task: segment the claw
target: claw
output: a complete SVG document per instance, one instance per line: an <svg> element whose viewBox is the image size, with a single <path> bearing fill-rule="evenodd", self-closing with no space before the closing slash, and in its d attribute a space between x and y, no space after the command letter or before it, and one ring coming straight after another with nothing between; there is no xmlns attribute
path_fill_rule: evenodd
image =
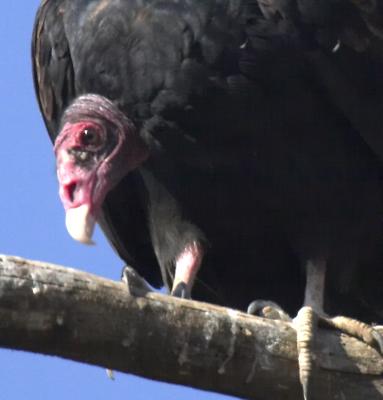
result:
<svg viewBox="0 0 383 400"><path fill-rule="evenodd" d="M332 53L336 53L340 48L341 46L341 42L339 38L336 43L332 49L331 51Z"/></svg>
<svg viewBox="0 0 383 400"><path fill-rule="evenodd" d="M114 373L114 371L110 369L106 369L106 373L109 379L113 381L115 380Z"/></svg>
<svg viewBox="0 0 383 400"><path fill-rule="evenodd" d="M371 334L377 344L380 353L383 354L383 337L379 331L374 328L372 328L372 330Z"/></svg>
<svg viewBox="0 0 383 400"><path fill-rule="evenodd" d="M190 293L189 293L187 285L183 282L180 282L172 289L171 294L173 296L185 299L191 299Z"/></svg>
<svg viewBox="0 0 383 400"><path fill-rule="evenodd" d="M129 266L125 266L122 271L122 281L126 284L128 291L131 296L137 295L137 291L144 292L148 292L153 291L149 285L133 268Z"/></svg>

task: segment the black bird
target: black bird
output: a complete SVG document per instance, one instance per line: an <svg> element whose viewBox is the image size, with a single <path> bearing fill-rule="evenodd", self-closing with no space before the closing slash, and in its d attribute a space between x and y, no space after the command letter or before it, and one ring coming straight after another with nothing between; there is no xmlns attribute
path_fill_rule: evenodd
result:
<svg viewBox="0 0 383 400"><path fill-rule="evenodd" d="M383 233L381 216L383 211L382 173L383 139L379 129L383 124L383 10L377 2L348 0L318 1L304 0L43 0L37 14L33 36L33 67L37 97L56 154L59 185L69 233L80 242L89 243L96 220L122 259L157 287L164 283L177 295L189 296L194 284L193 297L242 308L255 296L272 300L293 313L304 303L303 311L325 316L323 309L371 321L382 320L383 306L381 298ZM382 342L375 329L366 326L355 334L361 338L367 333L371 342ZM342 329L349 333L356 325L347 318ZM301 366L305 397L307 389L306 365Z"/></svg>

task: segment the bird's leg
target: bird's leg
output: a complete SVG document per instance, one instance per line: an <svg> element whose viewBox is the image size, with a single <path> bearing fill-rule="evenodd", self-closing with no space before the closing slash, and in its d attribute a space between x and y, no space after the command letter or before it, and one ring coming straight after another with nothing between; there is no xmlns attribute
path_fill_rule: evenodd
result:
<svg viewBox="0 0 383 400"><path fill-rule="evenodd" d="M313 365L312 360L312 351L314 335L316 328L317 313L323 316L323 301L326 266L326 262L323 260L313 261L309 260L306 266L306 283L304 301L304 305L299 312L293 323L297 333L297 345L298 353L299 375L305 400L309 400L309 395L311 380L311 373ZM260 316L271 319L277 319L287 321L291 321L291 319L278 305L270 301L256 300L250 304L247 311L251 314Z"/></svg>
<svg viewBox="0 0 383 400"><path fill-rule="evenodd" d="M306 283L304 305L298 313L294 321L295 328L297 332L297 343L300 380L302 385L305 400L307 400L310 396L311 373L313 368L313 345L315 332L318 324L334 329L337 329L346 334L353 336L366 343L374 347L383 354L383 338L379 330L369 325L351 318L340 316L329 318L323 310L326 267L326 263L323 259L314 261L308 260L306 267Z"/></svg>
<svg viewBox="0 0 383 400"><path fill-rule="evenodd" d="M202 261L203 255L203 251L202 247L199 243L195 241L185 247L185 248L178 257L176 261L175 270L175 274L171 294L178 297L185 298L190 298L191 292L192 287L197 273L200 267Z"/></svg>

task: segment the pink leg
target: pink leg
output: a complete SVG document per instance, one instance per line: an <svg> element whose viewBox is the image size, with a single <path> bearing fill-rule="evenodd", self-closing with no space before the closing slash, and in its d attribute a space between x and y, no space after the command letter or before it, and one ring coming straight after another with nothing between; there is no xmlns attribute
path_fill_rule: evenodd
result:
<svg viewBox="0 0 383 400"><path fill-rule="evenodd" d="M197 242L193 242L188 245L184 249L179 256L176 261L175 275L173 283L172 291L171 293L176 296L185 298L189 298L191 293L195 278L201 264L203 256L203 250L201 245Z"/></svg>

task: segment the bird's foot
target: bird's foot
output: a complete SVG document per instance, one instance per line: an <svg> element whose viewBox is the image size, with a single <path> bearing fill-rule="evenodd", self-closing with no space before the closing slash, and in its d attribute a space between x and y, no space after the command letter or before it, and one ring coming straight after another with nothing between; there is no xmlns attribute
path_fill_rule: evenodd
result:
<svg viewBox="0 0 383 400"><path fill-rule="evenodd" d="M306 306L301 308L294 320L294 324L297 334L297 347L298 353L299 375L305 400L309 399L311 390L314 365L315 354L313 350L313 346L316 332L318 326L340 330L341 332L358 339L373 347L383 354L383 331L382 327L375 327L351 318L342 316L337 316L331 318L315 312L311 307Z"/></svg>
<svg viewBox="0 0 383 400"><path fill-rule="evenodd" d="M176 297L187 299L191 299L191 292L195 278L202 262L204 252L203 247L199 242L195 241L187 244L177 258L175 268L175 273L172 287L171 294Z"/></svg>
<svg viewBox="0 0 383 400"><path fill-rule="evenodd" d="M189 291L188 286L188 285L183 282L179 282L178 284L174 286L171 292L171 295L180 298L187 299L191 299L190 289Z"/></svg>
<svg viewBox="0 0 383 400"><path fill-rule="evenodd" d="M314 331L316 327L316 317L311 307L303 307L299 312L297 316L293 321L287 313L277 304L271 301L260 300L256 300L249 305L247 311L250 314L259 316L270 319L292 322L297 333L297 340L298 360L300 381L302 386L304 399L307 400L310 398L312 363L312 350L314 335Z"/></svg>
<svg viewBox="0 0 383 400"><path fill-rule="evenodd" d="M128 291L130 295L137 295L137 294L141 295L144 293L152 291L152 289L148 283L130 266L125 266L122 271L122 275L121 280L126 284Z"/></svg>

